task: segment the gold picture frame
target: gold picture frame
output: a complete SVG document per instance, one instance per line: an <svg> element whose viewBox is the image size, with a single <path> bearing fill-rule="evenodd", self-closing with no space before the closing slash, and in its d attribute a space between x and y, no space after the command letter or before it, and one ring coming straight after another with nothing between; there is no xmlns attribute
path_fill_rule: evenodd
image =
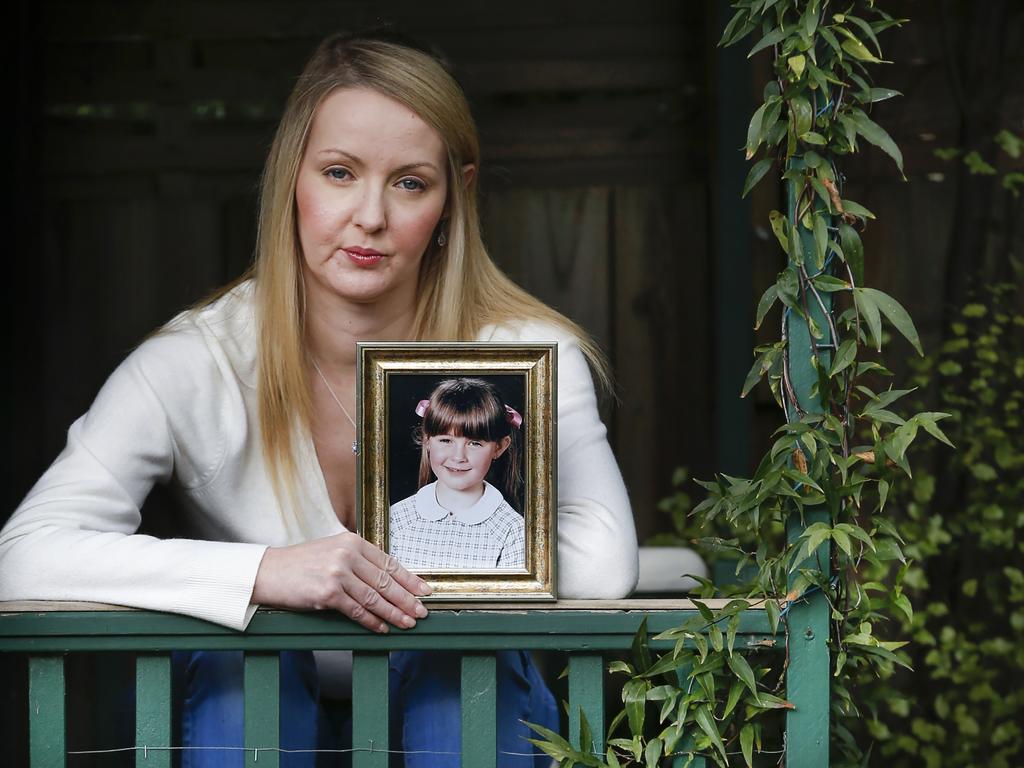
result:
<svg viewBox="0 0 1024 768"><path fill-rule="evenodd" d="M435 534L456 536L453 546L472 546L473 566L406 565L432 585L432 600L495 602L556 599L556 411L557 381L555 344L460 343L409 342L358 344L357 424L357 522L360 535L392 555L391 528L392 505L400 537L394 548L405 554L410 520L429 538ZM491 556L491 539L482 540L484 530L499 530L495 516L488 525L469 528L451 512L444 518L448 533L432 528L416 511L416 498L423 508L427 493L441 511L434 490L443 480L430 471L429 449L423 447L420 429L424 409L437 388L458 379L487 382L504 398L510 424L520 420L509 451L517 450L522 472L521 491L511 499L495 498L506 503L503 520L510 518L523 538L522 566L501 566L502 553L493 565L480 565ZM483 547L459 538L468 530ZM522 514L523 532L508 510ZM427 472L435 480L428 488L421 479ZM427 551L432 543L420 538L418 546ZM519 563L518 543L512 561ZM508 489L493 479L489 473L486 480ZM507 544L501 552L512 551L513 545ZM445 467L438 466L435 471L445 475Z"/></svg>

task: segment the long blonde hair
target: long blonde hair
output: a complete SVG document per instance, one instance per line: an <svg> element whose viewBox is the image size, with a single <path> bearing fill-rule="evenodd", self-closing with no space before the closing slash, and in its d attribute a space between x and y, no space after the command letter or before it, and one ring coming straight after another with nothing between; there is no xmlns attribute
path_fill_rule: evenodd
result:
<svg viewBox="0 0 1024 768"><path fill-rule="evenodd" d="M416 340L474 340L483 327L529 317L562 328L577 339L601 386L608 390L609 374L603 353L581 328L516 285L491 260L482 241L477 206L477 174L463 184L463 165L480 166L479 139L463 90L436 57L388 33L362 36L333 35L321 43L306 66L288 100L262 175L255 263L239 281L253 278L255 307L258 323L258 397L262 448L276 489L280 492L282 483L293 491L295 475L294 441L296 427L309 431L312 409L306 362L303 291L295 205L295 185L315 112L326 96L339 88L367 88L392 98L411 109L440 135L448 155L447 243L442 247L432 242L421 263L413 335Z"/></svg>

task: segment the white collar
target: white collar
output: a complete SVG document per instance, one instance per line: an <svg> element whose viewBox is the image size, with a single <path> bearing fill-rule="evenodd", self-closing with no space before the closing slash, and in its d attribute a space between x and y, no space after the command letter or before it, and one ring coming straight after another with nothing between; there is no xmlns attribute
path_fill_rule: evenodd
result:
<svg viewBox="0 0 1024 768"><path fill-rule="evenodd" d="M484 481L484 492L480 499L470 508L459 511L451 511L441 506L436 497L436 481L421 488L416 495L416 507L417 515L422 519L432 521L439 521L450 515L459 522L470 525L478 524L489 518L504 501L502 494L492 485Z"/></svg>

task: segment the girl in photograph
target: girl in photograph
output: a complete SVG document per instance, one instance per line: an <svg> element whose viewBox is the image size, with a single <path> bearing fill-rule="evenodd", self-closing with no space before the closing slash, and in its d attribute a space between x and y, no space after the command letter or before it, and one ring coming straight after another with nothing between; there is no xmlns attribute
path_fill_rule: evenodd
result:
<svg viewBox="0 0 1024 768"><path fill-rule="evenodd" d="M517 499L522 482L519 447L522 416L506 403L493 384L473 377L443 380L426 400L420 401L415 412L423 418L415 438L421 449L418 492L390 507L388 551L407 568L423 569L494 568L525 568L525 519L507 501Z"/></svg>
<svg viewBox="0 0 1024 768"><path fill-rule="evenodd" d="M629 502L598 411L592 372L607 385L607 370L600 352L582 329L517 286L491 260L481 238L476 196L481 149L466 97L441 60L412 42L387 33L331 36L319 45L288 99L262 174L254 264L242 276L149 335L112 373L86 414L71 425L66 446L0 532L0 600L70 600L102 602L183 614L244 631L259 606L340 612L374 633L408 628L427 617L428 584L355 532L356 474L354 407L358 342L431 340L558 342L558 590L564 598L622 598L634 588L637 576L637 547ZM390 654L393 716L406 768L458 766L461 741L458 653L403 652ZM184 768L243 764L243 660L240 651L175 653ZM346 696L343 655L281 652L281 741L283 766L313 766L316 750L339 747L335 733L317 727L321 699ZM559 729L554 699L526 653L503 650L497 660L498 766L547 765L548 757L530 755L528 721ZM142 505L155 484L168 485L178 501L174 539L139 535Z"/></svg>

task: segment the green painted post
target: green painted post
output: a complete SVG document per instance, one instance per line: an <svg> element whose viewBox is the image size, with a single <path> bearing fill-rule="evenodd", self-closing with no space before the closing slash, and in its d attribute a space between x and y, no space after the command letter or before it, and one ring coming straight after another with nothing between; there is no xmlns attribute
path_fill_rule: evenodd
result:
<svg viewBox="0 0 1024 768"><path fill-rule="evenodd" d="M829 671L829 609L824 593L815 590L791 605L787 616L789 659L787 671L787 699L796 707L787 712L786 768L827 768L829 761L830 676ZM821 413L823 408L820 398L814 391L818 381L818 374L812 363L811 344L834 344L825 314L815 301L809 300L810 315L825 335L822 339L812 340L805 320L795 316L787 317L789 371L791 382L799 404L807 413ZM818 569L828 574L830 567L830 549L826 541L801 564L801 569ZM797 223L805 268L813 275L816 271L813 235ZM830 522L828 510L822 506L805 511L805 526L819 521ZM796 192L792 181L787 183L789 220L795 222ZM790 541L798 537L804 528L800 521L791 521L786 535ZM826 313L832 310L831 292L822 295ZM821 356L822 365L830 365L831 355L826 349ZM793 158L790 168L802 168L802 160ZM792 589L798 570L790 575L788 589ZM800 258L800 254L791 254L791 261Z"/></svg>
<svg viewBox="0 0 1024 768"><path fill-rule="evenodd" d="M246 652L244 664L244 724L245 764L258 763L260 768L279 768L279 654Z"/></svg>
<svg viewBox="0 0 1024 768"><path fill-rule="evenodd" d="M353 724L353 761L354 768L387 768L389 743L389 658L387 653L355 652L353 656L352 698Z"/></svg>
<svg viewBox="0 0 1024 768"><path fill-rule="evenodd" d="M477 768L497 768L497 754L496 662L494 654L465 653L462 658L461 679L461 725L462 765ZM525 741L522 752L527 751L532 747Z"/></svg>
<svg viewBox="0 0 1024 768"><path fill-rule="evenodd" d="M29 663L29 715L30 763L33 768L64 768L66 760L64 656L33 656Z"/></svg>
<svg viewBox="0 0 1024 768"><path fill-rule="evenodd" d="M604 662L602 654L591 654L582 653L569 655L569 735L572 744L578 748L589 749L598 754L604 754L604 714L603 681ZM580 712L585 714L592 736L592 745L581 745L580 727L581 723Z"/></svg>
<svg viewBox="0 0 1024 768"><path fill-rule="evenodd" d="M169 654L140 654L136 658L136 764L142 768L171 768L171 752L167 747L171 746L171 660Z"/></svg>

